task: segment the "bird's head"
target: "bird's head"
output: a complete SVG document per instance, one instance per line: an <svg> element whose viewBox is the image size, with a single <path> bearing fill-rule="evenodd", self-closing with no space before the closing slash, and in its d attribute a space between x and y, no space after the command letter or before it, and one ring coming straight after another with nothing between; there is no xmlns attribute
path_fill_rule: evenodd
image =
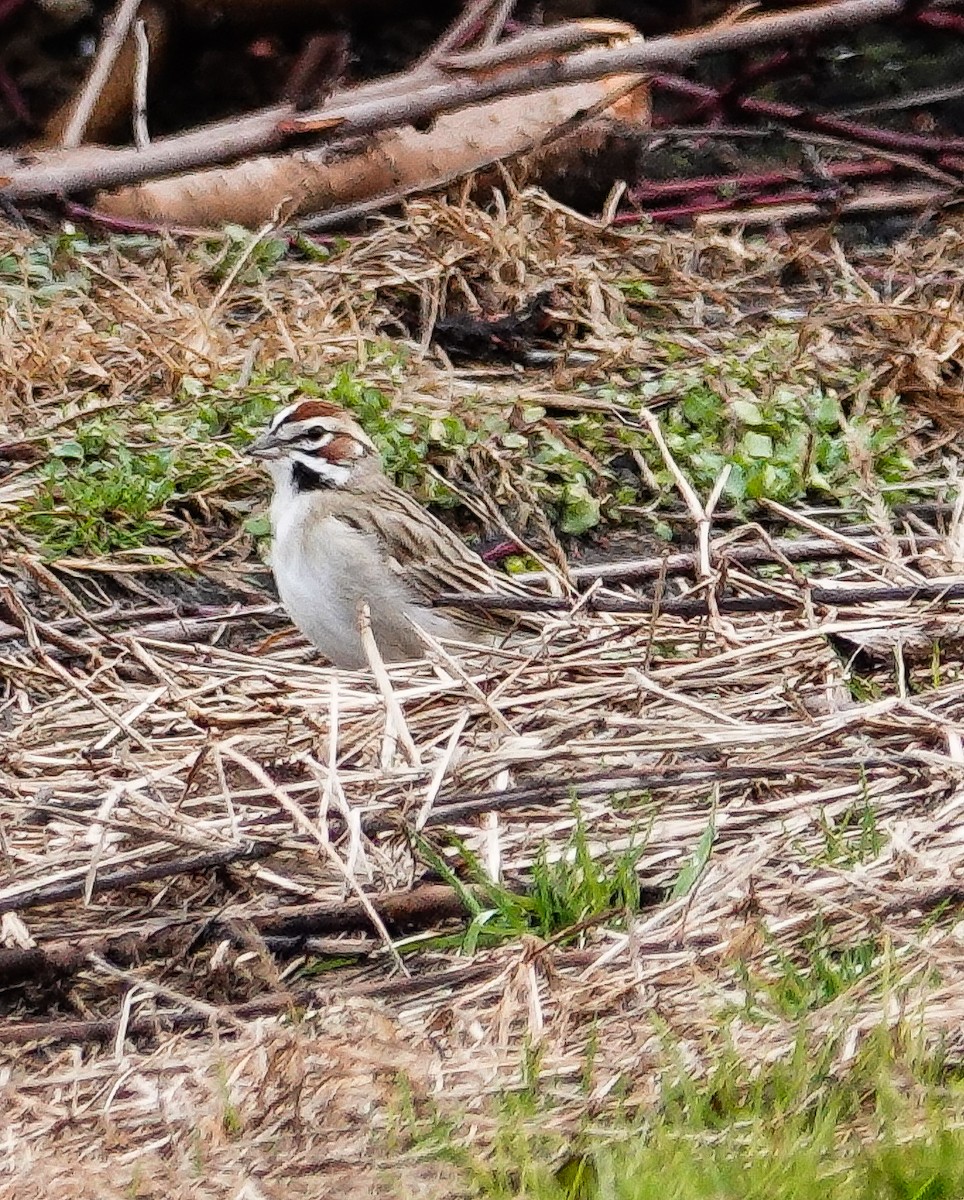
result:
<svg viewBox="0 0 964 1200"><path fill-rule="evenodd" d="M381 465L376 447L354 419L340 407L326 400L308 399L293 403L275 415L263 434L247 448L250 456L263 461L277 484L292 486L296 491L349 486L355 477Z"/></svg>

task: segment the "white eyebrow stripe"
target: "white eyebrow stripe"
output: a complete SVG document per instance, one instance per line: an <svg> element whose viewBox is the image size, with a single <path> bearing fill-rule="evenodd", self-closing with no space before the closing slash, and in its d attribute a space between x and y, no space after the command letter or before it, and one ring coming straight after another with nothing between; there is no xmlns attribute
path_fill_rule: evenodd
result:
<svg viewBox="0 0 964 1200"><path fill-rule="evenodd" d="M272 433L276 433L281 426L285 423L297 406L297 404L289 404L274 416L268 429Z"/></svg>

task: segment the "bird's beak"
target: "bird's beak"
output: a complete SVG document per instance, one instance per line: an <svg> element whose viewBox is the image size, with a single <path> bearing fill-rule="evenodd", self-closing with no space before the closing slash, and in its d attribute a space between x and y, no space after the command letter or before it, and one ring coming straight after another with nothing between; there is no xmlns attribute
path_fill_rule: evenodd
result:
<svg viewBox="0 0 964 1200"><path fill-rule="evenodd" d="M282 449L282 443L271 433L264 433L247 447L248 455L256 459L270 459L278 457Z"/></svg>

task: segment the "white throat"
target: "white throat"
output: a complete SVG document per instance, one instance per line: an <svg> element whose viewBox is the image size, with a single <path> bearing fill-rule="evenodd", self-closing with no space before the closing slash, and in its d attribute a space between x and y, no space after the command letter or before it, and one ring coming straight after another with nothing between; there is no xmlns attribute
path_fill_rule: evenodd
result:
<svg viewBox="0 0 964 1200"><path fill-rule="evenodd" d="M311 477L320 481L322 487L342 487L347 483L353 471L353 465L331 463L323 458L308 455L293 449L289 455L281 458L268 460L266 466L274 481L276 499L284 497L290 500L304 491L313 490L304 486L299 487L296 478L296 467L298 466Z"/></svg>

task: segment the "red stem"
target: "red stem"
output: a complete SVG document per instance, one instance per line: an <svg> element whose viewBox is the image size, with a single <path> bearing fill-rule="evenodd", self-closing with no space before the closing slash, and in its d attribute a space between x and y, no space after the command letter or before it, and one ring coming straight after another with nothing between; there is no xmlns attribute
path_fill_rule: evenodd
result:
<svg viewBox="0 0 964 1200"><path fill-rule="evenodd" d="M783 50L761 62L748 65L728 84L723 88L718 90L708 86L703 91L704 100L687 114L687 120L692 120L706 112L716 114L729 107L754 86L782 73L799 59L799 52Z"/></svg>
<svg viewBox="0 0 964 1200"><path fill-rule="evenodd" d="M68 217L97 224L110 232L123 233L144 233L154 235L167 235L191 237L209 237L214 236L212 231L186 227L166 226L142 220L122 218L102 213L72 201L65 201L63 205L64 212Z"/></svg>
<svg viewBox="0 0 964 1200"><path fill-rule="evenodd" d="M759 208L772 207L790 203L825 204L831 212L837 198L833 193L800 190L695 202L667 208L617 214L613 220L615 226L635 223L645 216L654 221L672 221L701 215L707 213L734 209L737 204Z"/></svg>
<svg viewBox="0 0 964 1200"><path fill-rule="evenodd" d="M750 97L738 97L733 99L735 108L744 114L782 122L786 124L900 152L936 155L948 152L964 152L964 138L936 137L896 132L828 116L810 113L797 106L774 101L765 101ZM660 74L652 77L652 87L694 97L707 102L721 99L721 93L716 89L696 84L679 76Z"/></svg>
<svg viewBox="0 0 964 1200"><path fill-rule="evenodd" d="M964 37L964 17L956 13L928 10L915 13L915 22L924 26L944 31L949 31Z"/></svg>
<svg viewBox="0 0 964 1200"><path fill-rule="evenodd" d="M742 191L804 181L805 175L800 171L773 172L754 175L716 176L660 182L644 182L630 189L631 199L638 204L670 196L704 192L715 192L723 188L733 189ZM862 162L830 163L824 169L833 179L870 178L893 173L895 164L882 160L875 159Z"/></svg>

